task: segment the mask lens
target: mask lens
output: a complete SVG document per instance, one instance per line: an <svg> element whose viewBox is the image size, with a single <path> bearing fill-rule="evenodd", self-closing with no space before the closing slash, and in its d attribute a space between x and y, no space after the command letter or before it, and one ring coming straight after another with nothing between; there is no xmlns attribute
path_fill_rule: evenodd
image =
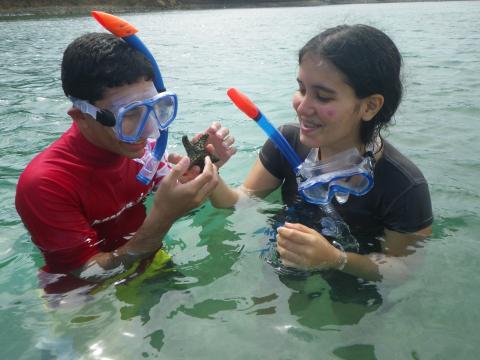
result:
<svg viewBox="0 0 480 360"><path fill-rule="evenodd" d="M148 119L145 121L143 129L140 135L140 137L145 138L156 138L160 135L160 131L157 122L153 113L154 112L150 112L149 116L148 114Z"/></svg>
<svg viewBox="0 0 480 360"><path fill-rule="evenodd" d="M349 177L341 178L337 179L330 184L337 189L341 189L344 191L356 194L361 194L367 192L371 187L371 183L367 174L361 173Z"/></svg>
<svg viewBox="0 0 480 360"><path fill-rule="evenodd" d="M174 118L176 107L176 99L172 96L166 96L158 99L152 106L160 126L163 128L167 127L173 120Z"/></svg>
<svg viewBox="0 0 480 360"><path fill-rule="evenodd" d="M359 190L365 187L368 183L367 179L363 176L359 174L357 175L356 175L344 178L338 179L335 183L342 187L349 188L353 190Z"/></svg>
<svg viewBox="0 0 480 360"><path fill-rule="evenodd" d="M328 202L329 192L329 184L327 183L318 183L320 184L315 184L307 188L301 189L301 191L306 198L315 203L326 203Z"/></svg>
<svg viewBox="0 0 480 360"><path fill-rule="evenodd" d="M139 105L141 106L136 106L123 113L123 118L121 124L121 131L123 136L130 137L135 137L138 133L142 131L143 121L142 121L148 112L148 108L143 105Z"/></svg>

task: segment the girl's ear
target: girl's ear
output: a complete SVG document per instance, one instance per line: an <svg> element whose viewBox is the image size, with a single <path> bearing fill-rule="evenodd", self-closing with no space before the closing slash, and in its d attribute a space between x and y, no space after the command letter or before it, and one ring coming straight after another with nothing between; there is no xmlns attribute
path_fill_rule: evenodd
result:
<svg viewBox="0 0 480 360"><path fill-rule="evenodd" d="M375 115L379 112L382 107L384 103L384 98L382 95L378 94L373 94L364 99L364 107L362 116L362 120L364 121L368 121L372 120Z"/></svg>

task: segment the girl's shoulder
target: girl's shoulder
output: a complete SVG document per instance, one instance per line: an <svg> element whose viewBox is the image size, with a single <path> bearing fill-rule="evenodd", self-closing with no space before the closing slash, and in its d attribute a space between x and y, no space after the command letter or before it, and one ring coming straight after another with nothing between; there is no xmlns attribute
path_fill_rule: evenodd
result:
<svg viewBox="0 0 480 360"><path fill-rule="evenodd" d="M384 227L399 232L412 233L424 228L432 223L433 219L431 202L428 184L420 169L409 159L388 142L385 142L383 156L378 160L375 170L374 183L375 181L374 191L371 195L376 197L372 203L380 204L378 208L380 212L379 216L382 220Z"/></svg>
<svg viewBox="0 0 480 360"><path fill-rule="evenodd" d="M414 162L409 159L390 143L384 140L384 147L382 157L379 159L375 168L375 175L385 177L392 181L395 180L396 183L400 182L411 185L423 183L426 183L426 179L421 171Z"/></svg>

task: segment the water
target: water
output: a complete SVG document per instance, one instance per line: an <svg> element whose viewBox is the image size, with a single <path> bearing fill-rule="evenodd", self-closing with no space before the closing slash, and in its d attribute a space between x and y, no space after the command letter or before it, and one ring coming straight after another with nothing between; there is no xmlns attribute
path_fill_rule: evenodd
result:
<svg viewBox="0 0 480 360"><path fill-rule="evenodd" d="M229 184L240 184L266 137L230 103L224 92L233 85L248 94L276 125L294 120L290 102L296 86L296 52L305 41L323 28L342 23L364 23L380 27L394 39L404 56L406 95L388 138L422 169L430 184L435 216L434 235L423 250L411 280L392 288L383 284L358 291L338 293L327 280L317 275L306 279L285 279L275 274L272 269L259 260L258 254L268 237L264 231L267 220L279 207L279 195L236 211L212 209L209 205L175 223L166 242L176 264L170 271L153 271L123 284L106 286L85 304L62 309L47 308L38 289L36 271L44 263L38 250L33 246L13 207L16 179L32 157L60 135L70 125L65 113L68 106L60 88L59 63L65 46L81 33L102 29L89 17L20 20L0 23L0 167L0 347L4 359L108 359L166 358L170 359L477 359L480 281L476 274L480 225L479 161L480 35L480 2L438 2L432 3L374 4L295 8L189 11L122 15L140 29L140 34L160 62L167 87L179 94L181 110L171 132L170 151L183 152L180 139L202 130L213 120L221 120L236 136L239 152L221 172Z"/></svg>

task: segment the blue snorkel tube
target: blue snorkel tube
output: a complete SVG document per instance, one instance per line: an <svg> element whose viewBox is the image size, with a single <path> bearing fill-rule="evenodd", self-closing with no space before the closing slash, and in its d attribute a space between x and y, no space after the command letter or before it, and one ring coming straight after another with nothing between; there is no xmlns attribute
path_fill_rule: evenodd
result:
<svg viewBox="0 0 480 360"><path fill-rule="evenodd" d="M227 94L236 106L259 125L269 138L281 152L290 164L296 175L299 173L299 167L302 163L301 160L284 137L269 121L253 102L241 92L234 88L227 89Z"/></svg>
<svg viewBox="0 0 480 360"><path fill-rule="evenodd" d="M302 161L284 137L269 121L261 112L255 104L244 94L234 88L227 89L227 94L235 105L243 112L257 123L267 135L290 164L292 169L297 176L300 176L300 168ZM349 227L335 209L331 203L326 204L315 204L321 208L325 215L321 222L323 235L330 236L336 239L331 242L334 246L341 249L356 252L360 251L358 242L350 232Z"/></svg>
<svg viewBox="0 0 480 360"><path fill-rule="evenodd" d="M139 31L126 21L116 16L104 12L96 11L92 11L92 16L106 29L116 36L128 43L131 47L145 55L150 62L154 72L154 77L153 82L156 89L159 93L166 91L158 64L151 53L138 36L134 34ZM168 129L162 129L153 151L146 154L145 158L145 162L142 168L137 175L137 180L146 185L150 183L154 177L166 149L168 138Z"/></svg>

